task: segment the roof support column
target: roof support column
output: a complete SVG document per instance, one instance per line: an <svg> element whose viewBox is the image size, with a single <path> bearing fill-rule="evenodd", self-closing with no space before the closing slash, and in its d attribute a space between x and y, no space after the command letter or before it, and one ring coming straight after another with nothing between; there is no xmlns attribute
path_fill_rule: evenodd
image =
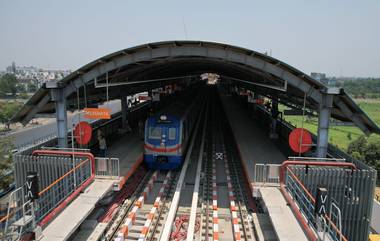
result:
<svg viewBox="0 0 380 241"><path fill-rule="evenodd" d="M67 124L67 118L66 99L62 88L59 89L52 89L52 98L55 102L56 115L57 129L58 147L61 148L66 148L67 146L67 135L68 131Z"/></svg>
<svg viewBox="0 0 380 241"><path fill-rule="evenodd" d="M123 96L125 97L121 97L121 104L122 120L122 128L125 129L128 127L128 123L127 116L128 109L127 96Z"/></svg>
<svg viewBox="0 0 380 241"><path fill-rule="evenodd" d="M321 158L325 158L327 154L328 146L329 121L330 121L331 112L333 101L333 95L325 93L321 93L321 100L319 106L318 126L317 147L317 157Z"/></svg>
<svg viewBox="0 0 380 241"><path fill-rule="evenodd" d="M270 136L271 139L278 139L277 126L277 118L279 114L278 107L278 102L277 98L273 98L275 99L272 99L271 112L272 121L271 125Z"/></svg>

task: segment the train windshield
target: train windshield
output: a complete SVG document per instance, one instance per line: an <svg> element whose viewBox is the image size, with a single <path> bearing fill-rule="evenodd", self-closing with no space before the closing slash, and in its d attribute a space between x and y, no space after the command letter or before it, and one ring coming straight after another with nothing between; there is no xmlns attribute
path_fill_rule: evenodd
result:
<svg viewBox="0 0 380 241"><path fill-rule="evenodd" d="M169 140L175 140L176 138L176 128L169 128L168 134Z"/></svg>
<svg viewBox="0 0 380 241"><path fill-rule="evenodd" d="M149 127L149 138L152 139L160 139L162 134L162 128L160 127Z"/></svg>

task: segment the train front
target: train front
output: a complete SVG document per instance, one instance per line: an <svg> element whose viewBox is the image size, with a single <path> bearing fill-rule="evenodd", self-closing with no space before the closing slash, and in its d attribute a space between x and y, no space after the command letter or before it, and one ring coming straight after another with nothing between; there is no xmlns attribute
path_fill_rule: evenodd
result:
<svg viewBox="0 0 380 241"><path fill-rule="evenodd" d="M177 117L169 115L160 115L158 116L154 116L147 119L145 127L144 161L150 169L175 169L182 163L181 147L180 128L181 124L179 119Z"/></svg>

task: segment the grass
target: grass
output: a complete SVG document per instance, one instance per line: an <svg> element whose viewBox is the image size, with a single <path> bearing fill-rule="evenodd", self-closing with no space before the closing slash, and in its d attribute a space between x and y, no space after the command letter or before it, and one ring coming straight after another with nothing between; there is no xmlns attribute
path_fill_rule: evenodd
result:
<svg viewBox="0 0 380 241"><path fill-rule="evenodd" d="M329 142L335 145L344 150L346 150L350 142L358 137L363 134L359 128L351 126L330 126L329 137ZM358 104L376 124L380 125L380 99L359 99L355 101L358 103ZM315 134L317 133L318 122L317 118L312 118L308 119L306 117L303 124L304 128ZM302 127L302 116L284 116L286 120L292 124L297 127ZM280 109L281 111L287 107L281 106Z"/></svg>

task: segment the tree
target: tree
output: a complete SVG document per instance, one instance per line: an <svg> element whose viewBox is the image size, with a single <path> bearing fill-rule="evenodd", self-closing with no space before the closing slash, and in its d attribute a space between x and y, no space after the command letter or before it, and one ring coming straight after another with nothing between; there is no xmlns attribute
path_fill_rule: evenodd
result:
<svg viewBox="0 0 380 241"><path fill-rule="evenodd" d="M7 124L12 116L21 108L22 104L19 102L0 102L0 122L4 124Z"/></svg>
<svg viewBox="0 0 380 241"><path fill-rule="evenodd" d="M364 156L366 145L367 147L367 140L365 136L363 135L361 135L355 140L349 143L347 150L349 154L354 153L352 152L356 152L358 153L362 156Z"/></svg>
<svg viewBox="0 0 380 241"><path fill-rule="evenodd" d="M10 93L13 95L15 95L17 91L17 84L18 82L15 76L11 74L6 74L0 77L0 95L4 96L5 95L9 93Z"/></svg>
<svg viewBox="0 0 380 241"><path fill-rule="evenodd" d="M37 91L38 89L38 88L37 84L33 83L29 83L28 86L28 92L33 93Z"/></svg>
<svg viewBox="0 0 380 241"><path fill-rule="evenodd" d="M26 93L26 89L24 84L17 84L16 87L18 93Z"/></svg>
<svg viewBox="0 0 380 241"><path fill-rule="evenodd" d="M12 169L12 152L13 146L10 138L8 137L2 137L0 140L0 189L4 189L8 187L13 181L13 175L8 175L8 174Z"/></svg>
<svg viewBox="0 0 380 241"><path fill-rule="evenodd" d="M376 169L379 174L380 172L380 136L376 135L372 135L371 137L367 138L363 135L357 139L351 142L348 147L348 153L353 157L362 161Z"/></svg>

